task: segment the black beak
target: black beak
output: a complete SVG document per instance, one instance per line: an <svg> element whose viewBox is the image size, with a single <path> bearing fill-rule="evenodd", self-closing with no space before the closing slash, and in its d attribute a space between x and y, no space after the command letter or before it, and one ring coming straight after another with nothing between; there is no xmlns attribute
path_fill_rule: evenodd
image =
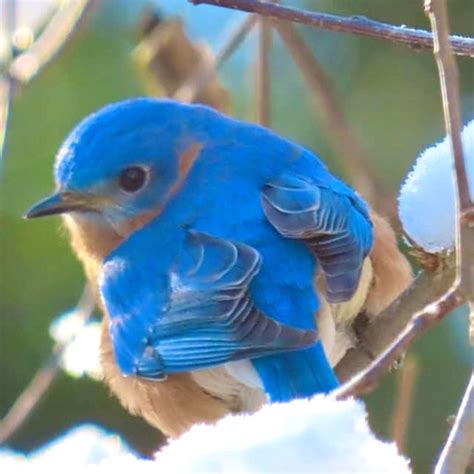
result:
<svg viewBox="0 0 474 474"><path fill-rule="evenodd" d="M42 200L31 207L23 217L28 219L46 216L66 213L74 211L94 211L81 195L73 193L64 193L58 192Z"/></svg>

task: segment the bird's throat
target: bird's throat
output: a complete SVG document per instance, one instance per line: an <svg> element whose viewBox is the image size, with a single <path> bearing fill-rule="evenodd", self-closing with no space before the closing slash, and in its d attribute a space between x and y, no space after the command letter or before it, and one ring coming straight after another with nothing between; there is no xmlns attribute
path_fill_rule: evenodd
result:
<svg viewBox="0 0 474 474"><path fill-rule="evenodd" d="M63 221L70 235L71 246L81 262L82 262L88 279L95 288L97 286L100 270L103 261L111 252L134 232L142 227L155 217L160 214L161 208L141 214L138 216L123 222L120 226L114 226L99 215L74 213L64 215Z"/></svg>

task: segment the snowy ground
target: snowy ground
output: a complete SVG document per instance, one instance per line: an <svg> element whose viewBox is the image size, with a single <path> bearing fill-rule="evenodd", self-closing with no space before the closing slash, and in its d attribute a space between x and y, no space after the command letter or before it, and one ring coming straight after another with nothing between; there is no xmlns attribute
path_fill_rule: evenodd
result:
<svg viewBox="0 0 474 474"><path fill-rule="evenodd" d="M317 396L309 400L299 400L283 404L268 405L254 415L229 416L214 426L196 426L178 440L172 442L156 455L156 460L142 460L137 458L118 437L91 425L77 427L30 456L24 456L7 451L0 452L0 472L15 474L46 472L50 474L60 473L131 472L135 474L148 473L264 473L294 472L299 473L391 473L401 474L410 472L407 460L398 454L395 445L376 439L369 429L363 403L355 400L337 401L327 396Z"/></svg>

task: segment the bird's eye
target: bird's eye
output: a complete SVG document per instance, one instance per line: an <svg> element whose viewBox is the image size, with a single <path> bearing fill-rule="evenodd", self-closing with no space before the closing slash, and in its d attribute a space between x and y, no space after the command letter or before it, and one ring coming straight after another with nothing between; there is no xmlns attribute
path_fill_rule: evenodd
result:
<svg viewBox="0 0 474 474"><path fill-rule="evenodd" d="M145 184L147 180L147 171L143 168L139 166L132 166L125 169L120 173L119 180L119 184L122 190L132 193L137 191L141 189Z"/></svg>

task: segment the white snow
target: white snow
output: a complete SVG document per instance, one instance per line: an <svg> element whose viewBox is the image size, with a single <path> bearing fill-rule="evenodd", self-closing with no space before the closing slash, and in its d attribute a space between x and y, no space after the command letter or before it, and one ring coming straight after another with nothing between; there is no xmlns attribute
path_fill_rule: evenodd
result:
<svg viewBox="0 0 474 474"><path fill-rule="evenodd" d="M101 323L94 321L85 322L79 315L77 311L73 310L60 316L51 324L49 332L52 338L58 343L66 345L60 363L64 371L69 375L76 378L86 375L96 380L102 379L102 370L100 364L100 341Z"/></svg>
<svg viewBox="0 0 474 474"><path fill-rule="evenodd" d="M407 460L398 454L395 445L377 440L369 428L363 403L355 400L337 401L333 397L319 395L309 400L297 400L289 403L268 405L254 415L228 416L213 426L197 425L177 440L173 441L159 453L154 461L138 459L117 437L97 428L85 425L74 430L27 458L7 452L0 452L0 471L15 474L41 472L44 468L49 474L64 473L132 472L136 474L147 473L277 473L281 472L310 473L393 473L402 474L410 472Z"/></svg>
<svg viewBox="0 0 474 474"><path fill-rule="evenodd" d="M0 472L12 474L27 474L39 472L48 472L49 474L64 473L70 474L82 472L100 472L100 463L129 457L138 465L138 460L132 455L130 450L118 435L110 433L101 428L88 424L77 426L33 453L28 455L0 449Z"/></svg>
<svg viewBox="0 0 474 474"><path fill-rule="evenodd" d="M450 144L447 137L442 142L423 151L416 161L414 168L409 174L400 191L399 200L399 215L405 231L409 237L425 250L432 253L447 251L454 247L455 235L455 197L453 181L454 166L452 160ZM462 130L462 139L471 197L474 201L474 119Z"/></svg>

